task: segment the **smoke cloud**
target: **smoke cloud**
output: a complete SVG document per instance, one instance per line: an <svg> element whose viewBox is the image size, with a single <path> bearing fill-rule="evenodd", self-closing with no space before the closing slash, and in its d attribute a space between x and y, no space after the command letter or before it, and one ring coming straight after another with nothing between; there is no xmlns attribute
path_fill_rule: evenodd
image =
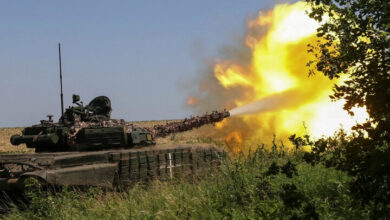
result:
<svg viewBox="0 0 390 220"><path fill-rule="evenodd" d="M275 24L278 15L271 11L259 12L258 17L249 20L246 35L238 38L236 42L221 47L219 59L207 59L206 64L202 67L198 78L187 83L186 90L189 95L185 104L199 114L208 111L225 109L230 110L231 116L221 126L217 126L215 134L218 138L225 138L228 142L233 134L243 140L242 144L249 147L260 144L271 144L274 134L279 139L286 141L288 136L291 135L291 129L286 128L286 115L281 112L293 111L321 95L321 91L328 90L332 87L329 81L322 80L319 85L314 85L307 77L306 64L310 58L307 54L307 44L316 40L314 36L306 37L299 41L293 43L280 45L273 52L268 44L273 43L270 34L271 30ZM262 72L256 69L256 65L270 65L270 61L275 62L274 68L283 66L294 79L301 81L300 86L277 92L273 92L261 85L267 85L266 77L274 76L278 85L279 79L282 85L283 77L278 78L272 66L269 72ZM235 66L239 72L239 76L243 78L242 82L228 86L224 85L216 76L216 68L219 64L222 68L222 74L229 79L228 69ZM257 51L259 46L265 47L266 57L258 57ZM297 119L293 126L303 130L303 120ZM282 9L289 9L290 5L281 5Z"/></svg>

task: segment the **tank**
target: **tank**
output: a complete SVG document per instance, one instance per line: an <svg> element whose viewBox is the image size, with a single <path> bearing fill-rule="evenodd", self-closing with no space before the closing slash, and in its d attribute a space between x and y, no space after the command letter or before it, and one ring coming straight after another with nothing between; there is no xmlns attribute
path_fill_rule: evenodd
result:
<svg viewBox="0 0 390 220"><path fill-rule="evenodd" d="M11 136L10 140L13 145L25 144L29 148L35 148L35 152L91 151L96 150L123 148L132 148L136 146L147 146L156 144L155 138L164 137L170 134L189 130L200 127L206 124L212 124L222 120L230 115L226 110L219 112L214 110L212 113L201 116L192 117L179 122L172 122L165 125L157 125L151 128L147 127L136 127L133 124L122 119L111 119L111 102L109 98L105 96L100 96L93 99L88 105L84 106L80 99L80 95L73 95L73 102L74 106L69 107L57 123L53 122L52 115L48 115L48 120L41 120L40 124L27 127L22 131L22 135L15 135Z"/></svg>
<svg viewBox="0 0 390 220"><path fill-rule="evenodd" d="M216 111L174 122L170 122L164 125L156 125L152 127L138 127L133 124L122 119L111 119L111 100L105 96L96 97L86 106L80 100L80 95L72 95L73 105L64 111L58 122L53 122L53 116L49 115L47 120L41 120L39 124L24 128L21 134L12 135L10 140L13 145L25 144L29 148L35 148L35 154L25 154L0 155L0 190L7 191L16 191L23 190L25 179L31 177L38 179L42 185L66 186L98 186L110 188L120 185L127 185L137 181L158 178L171 178L176 175L191 175L219 165L219 158L226 156L225 152L211 145L201 146L173 146L164 148L156 145L156 138L163 137L173 133L182 132L197 128L207 124L213 124L231 116L227 110Z"/></svg>

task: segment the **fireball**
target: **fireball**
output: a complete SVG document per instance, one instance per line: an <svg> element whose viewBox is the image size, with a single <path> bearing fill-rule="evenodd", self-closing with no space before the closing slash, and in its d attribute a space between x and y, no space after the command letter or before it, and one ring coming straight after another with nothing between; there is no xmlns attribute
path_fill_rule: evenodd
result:
<svg viewBox="0 0 390 220"><path fill-rule="evenodd" d="M217 129L221 130L227 143L234 141L242 146L264 143L269 144L274 135L284 142L291 134L303 135L308 134L315 138L331 135L342 127L345 131L351 131L351 127L357 123L364 122L368 116L364 108L356 109L354 118L343 110L343 100L332 103L329 97L332 93L332 88L335 83L341 83L341 81L332 81L319 73L308 78L308 70L306 64L315 57L307 52L309 43L313 44L317 41L316 30L320 24L308 17L305 11L310 10L304 2L298 2L292 5L286 4L276 5L272 11L260 12L256 18L249 21L247 34L243 43L250 53L250 59L243 62L241 57L229 60L217 59L210 72L211 77L215 79L214 83L201 81L202 92L197 94L198 109L206 109L210 98L218 97L219 108L237 107L230 112L235 116L216 125ZM216 96L214 91L219 91L222 95ZM209 85L205 90L204 85Z"/></svg>

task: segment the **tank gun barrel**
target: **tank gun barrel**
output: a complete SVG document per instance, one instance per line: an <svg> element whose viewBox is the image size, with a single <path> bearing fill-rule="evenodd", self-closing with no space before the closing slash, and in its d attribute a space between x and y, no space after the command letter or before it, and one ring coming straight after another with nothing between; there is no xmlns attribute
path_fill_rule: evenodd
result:
<svg viewBox="0 0 390 220"><path fill-rule="evenodd" d="M182 132L194 129L194 128L198 128L204 125L209 124L213 124L221 121L225 118L229 117L230 115L229 111L223 110L225 111L213 111L212 113L208 114L207 113L202 116L198 116L192 117L188 119L185 119L179 122L172 122L168 123L165 125L155 125L152 130L153 133L155 137L164 137L170 134L175 133Z"/></svg>

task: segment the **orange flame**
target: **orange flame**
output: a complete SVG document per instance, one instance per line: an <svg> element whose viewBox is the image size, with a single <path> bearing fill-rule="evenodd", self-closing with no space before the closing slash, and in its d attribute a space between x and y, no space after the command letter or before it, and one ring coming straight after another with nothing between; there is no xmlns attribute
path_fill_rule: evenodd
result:
<svg viewBox="0 0 390 220"><path fill-rule="evenodd" d="M236 154L240 153L241 151L241 146L243 142L242 135L239 131L233 131L235 132L231 132L225 139L226 144L231 151L232 152Z"/></svg>

